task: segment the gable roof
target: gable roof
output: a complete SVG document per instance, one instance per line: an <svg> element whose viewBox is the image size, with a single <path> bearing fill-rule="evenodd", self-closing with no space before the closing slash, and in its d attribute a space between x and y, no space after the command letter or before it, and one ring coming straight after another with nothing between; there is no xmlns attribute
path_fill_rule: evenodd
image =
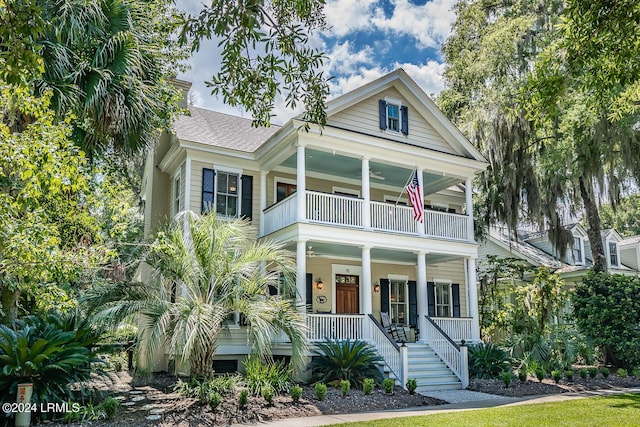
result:
<svg viewBox="0 0 640 427"><path fill-rule="evenodd" d="M196 107L189 107L190 115L181 115L176 121L173 127L173 132L178 139L245 152L254 152L275 133L279 130L280 126L273 125L269 128L252 126L252 119L245 118Z"/></svg>
<svg viewBox="0 0 640 427"><path fill-rule="evenodd" d="M619 242L620 245L623 246L631 245L640 244L640 235L636 235L636 236L627 237Z"/></svg>
<svg viewBox="0 0 640 427"><path fill-rule="evenodd" d="M522 240L517 240L502 229L490 228L488 234L488 238L495 243L511 252L514 256L519 257L529 262L534 265L543 265L553 269L558 269L568 267L568 264L566 264L536 247Z"/></svg>
<svg viewBox="0 0 640 427"><path fill-rule="evenodd" d="M393 87L406 96L412 98L412 104L429 123L438 132L458 151L465 157L482 162L487 162L483 156L466 138L460 131L444 114L424 91L401 67L394 71L327 102L327 116L330 117L362 101L383 91L389 87Z"/></svg>

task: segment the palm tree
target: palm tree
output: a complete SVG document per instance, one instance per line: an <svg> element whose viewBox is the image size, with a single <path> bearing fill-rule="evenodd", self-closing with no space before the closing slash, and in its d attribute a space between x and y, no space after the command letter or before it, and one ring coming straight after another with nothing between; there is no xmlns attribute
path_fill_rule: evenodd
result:
<svg viewBox="0 0 640 427"><path fill-rule="evenodd" d="M127 318L136 317L139 327L139 348L142 359L148 366L161 349L180 356L182 362L189 362L192 376L207 377L213 373L212 363L218 337L227 327L227 318L238 313L244 317L254 353L269 358L271 336L281 331L287 334L292 344L292 368L301 368L307 345L305 318L296 310L294 298L286 298L295 294L294 265L290 254L279 245L269 241L256 241L254 229L244 220L221 220L212 213L200 216L192 212L183 212L165 231L159 233L145 262L153 269L152 279L149 283L120 284L113 288L96 289L84 298L96 324L115 325ZM279 287L283 296L270 296L269 287Z"/></svg>
<svg viewBox="0 0 640 427"><path fill-rule="evenodd" d="M119 0L100 0L89 2L81 0L62 0L42 4L49 23L41 41L44 72L36 86L41 93L48 89L53 93L52 104L57 114L63 117L69 112L74 115L74 138L81 148L91 156L100 156L112 149L121 154L133 154L153 145L159 129L168 125L170 116L178 107L171 102L173 91L167 80L167 76L174 73L184 55L169 41L174 22L169 18L159 23L171 10L170 4L161 0L139 3Z"/></svg>

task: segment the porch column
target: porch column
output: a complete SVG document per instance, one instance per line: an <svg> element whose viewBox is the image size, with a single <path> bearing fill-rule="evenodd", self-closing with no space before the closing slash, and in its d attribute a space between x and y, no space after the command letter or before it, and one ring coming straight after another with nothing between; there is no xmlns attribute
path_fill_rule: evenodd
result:
<svg viewBox="0 0 640 427"><path fill-rule="evenodd" d="M362 161L362 167L361 178L362 184L363 210L363 227L367 229L371 228L371 220L370 197L370 187L369 164L369 159L363 156Z"/></svg>
<svg viewBox="0 0 640 427"><path fill-rule="evenodd" d="M297 222L302 222L306 221L306 182L305 177L306 173L305 168L305 145L297 145L297 179L296 183L297 187L296 189L297 207Z"/></svg>
<svg viewBox="0 0 640 427"><path fill-rule="evenodd" d="M370 256L371 246L362 246L362 281L361 286L362 292L361 313L366 314L372 314L372 310L371 265L371 258Z"/></svg>
<svg viewBox="0 0 640 427"><path fill-rule="evenodd" d="M306 313L306 244L307 240L297 240L296 263L296 306L298 310L303 313Z"/></svg>
<svg viewBox="0 0 640 427"><path fill-rule="evenodd" d="M424 205L424 192L423 173L423 169L419 168L417 170L417 174L420 192L420 199L422 204ZM426 217L425 219L426 211L423 214L423 221L417 225L418 233L420 236L426 235ZM425 282L426 284L426 279Z"/></svg>
<svg viewBox="0 0 640 427"><path fill-rule="evenodd" d="M476 265L475 258L469 257L467 260L467 273L468 277L467 281L469 300L469 307L470 311L469 315L472 319L471 332L473 342L480 342L479 314L478 309L477 281L476 274Z"/></svg>
<svg viewBox="0 0 640 427"><path fill-rule="evenodd" d="M465 210L467 217L467 222L468 241L474 241L474 216L473 212L472 191L472 178L467 178L465 182L465 187L466 205Z"/></svg>
<svg viewBox="0 0 640 427"><path fill-rule="evenodd" d="M266 209L267 201L267 171L260 171L260 212L259 217L260 221L259 226L259 232L260 236L264 236L265 223L265 219L264 210Z"/></svg>
<svg viewBox="0 0 640 427"><path fill-rule="evenodd" d="M425 317L428 313L428 306L427 302L428 298L427 287L426 256L426 251L421 251L417 253L417 287L416 291L418 320L418 326L420 337L420 341L424 342L426 337L427 321Z"/></svg>

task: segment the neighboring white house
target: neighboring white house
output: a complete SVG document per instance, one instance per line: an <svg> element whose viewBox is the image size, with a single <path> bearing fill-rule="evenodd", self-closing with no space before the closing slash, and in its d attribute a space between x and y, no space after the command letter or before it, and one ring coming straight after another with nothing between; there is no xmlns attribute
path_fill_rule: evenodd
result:
<svg viewBox="0 0 640 427"><path fill-rule="evenodd" d="M566 253L561 256L553 246L546 230L537 232L519 232L517 239L504 228L489 228L485 241L481 242L479 249L479 270L481 275L485 272L488 254L503 258L509 257L523 260L532 267L545 266L562 278L567 286L571 288L584 277L593 266L593 258L587 233L583 226L577 223L565 226L573 234L573 242L567 249ZM602 242L605 252L608 270L612 274L639 275L640 240L638 236L624 239L613 229L602 230Z"/></svg>
<svg viewBox="0 0 640 427"><path fill-rule="evenodd" d="M488 166L482 156L401 68L327 103L327 124L322 130L313 125L305 132L304 123L296 117L281 127L256 128L246 119L190 106L190 115L179 117L172 134L163 134L154 152L149 153L144 175L145 231L148 236L177 212L188 209L195 211L215 210L218 215L249 218L260 236L282 242L296 257L298 302L305 305L311 342L326 337L368 339L386 360L390 374L403 383L407 376L417 377L421 389L466 386L466 350L455 343L479 340L476 280L477 245L473 235L472 178ZM215 360L233 364L249 351L242 324L229 324L231 333L220 341ZM404 188L415 170L424 207L424 222L416 222ZM392 322L404 328L409 342L408 349L390 339L380 326L381 313L388 313ZM287 355L287 343L274 339L273 353Z"/></svg>

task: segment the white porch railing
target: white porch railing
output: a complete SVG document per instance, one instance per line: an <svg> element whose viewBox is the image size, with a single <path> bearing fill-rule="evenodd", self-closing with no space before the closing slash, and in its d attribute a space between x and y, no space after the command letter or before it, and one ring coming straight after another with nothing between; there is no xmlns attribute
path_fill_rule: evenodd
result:
<svg viewBox="0 0 640 427"><path fill-rule="evenodd" d="M399 206L389 203L370 201L371 229L376 230L415 235L419 235L423 229L426 236L461 241L470 241L468 222L468 216L464 215L430 210L425 210L424 224L417 223L413 218L413 211L411 207ZM312 191L306 191L306 220L310 222L358 228L364 228L363 213L364 199L352 197ZM276 204L264 210L264 234L268 234L286 227L296 222L297 218L297 200L298 194L294 193Z"/></svg>
<svg viewBox="0 0 640 427"><path fill-rule="evenodd" d="M468 235L468 217L465 215L437 211L425 210L424 217L427 237L429 236L459 240L469 240L471 236Z"/></svg>
<svg viewBox="0 0 640 427"><path fill-rule="evenodd" d="M427 343L442 360L460 380L462 385L462 389L466 389L469 384L468 359L467 346L459 346L447 335L440 328L430 317L425 316L427 320L426 325L425 338Z"/></svg>
<svg viewBox="0 0 640 427"><path fill-rule="evenodd" d="M405 382L403 364L403 357L400 346L386 333L382 327L372 315L367 315L364 323L365 331L365 335L368 337L369 341L383 358L390 369L399 381L400 385L404 387Z"/></svg>
<svg viewBox="0 0 640 427"><path fill-rule="evenodd" d="M311 191L306 191L306 202L307 218L309 221L358 227L363 227L362 214L363 200L358 198Z"/></svg>
<svg viewBox="0 0 640 427"><path fill-rule="evenodd" d="M454 342L459 343L463 340L469 343L472 341L472 318L459 318L437 317L430 318L441 328L443 332L449 336Z"/></svg>
<svg viewBox="0 0 640 427"><path fill-rule="evenodd" d="M264 210L265 225L264 228L264 233L268 234L283 228L295 222L297 217L296 192L276 204Z"/></svg>
<svg viewBox="0 0 640 427"><path fill-rule="evenodd" d="M332 339L352 339L363 339L363 323L364 315L358 314L307 314L306 319L307 319L308 335L309 341L314 342L323 341L327 338Z"/></svg>
<svg viewBox="0 0 640 427"><path fill-rule="evenodd" d="M371 201L371 225L374 229L386 231L393 231L401 233L418 234L417 223L413 218L413 211L411 207L394 205L389 203L375 202Z"/></svg>

